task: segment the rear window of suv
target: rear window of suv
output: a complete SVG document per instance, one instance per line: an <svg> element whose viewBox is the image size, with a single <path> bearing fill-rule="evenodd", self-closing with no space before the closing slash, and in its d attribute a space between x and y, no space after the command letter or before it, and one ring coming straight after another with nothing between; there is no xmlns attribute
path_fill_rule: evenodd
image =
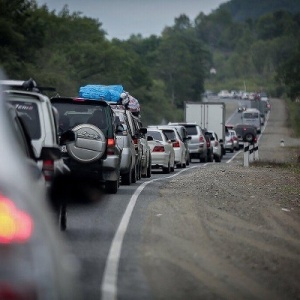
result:
<svg viewBox="0 0 300 300"><path fill-rule="evenodd" d="M90 124L94 125L102 130L107 137L107 133L109 126L108 118L110 118L108 110L110 109L109 107L89 104L81 104L83 103L78 104L75 102L69 103L65 103L52 102L52 105L58 110L59 116L59 130L63 132L76 126L82 124Z"/></svg>
<svg viewBox="0 0 300 300"><path fill-rule="evenodd" d="M9 102L15 106L19 116L20 116L32 140L36 140L40 138L41 136L41 132L40 119L38 109L38 107L36 103L24 101L14 101L16 100Z"/></svg>

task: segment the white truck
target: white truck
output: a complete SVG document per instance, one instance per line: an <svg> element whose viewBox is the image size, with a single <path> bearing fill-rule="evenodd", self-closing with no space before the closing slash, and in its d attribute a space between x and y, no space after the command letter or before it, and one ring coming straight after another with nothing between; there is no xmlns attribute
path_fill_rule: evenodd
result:
<svg viewBox="0 0 300 300"><path fill-rule="evenodd" d="M184 109L185 122L193 122L199 125L202 129L206 129L214 132L218 135L219 139L225 141L225 102L185 102Z"/></svg>

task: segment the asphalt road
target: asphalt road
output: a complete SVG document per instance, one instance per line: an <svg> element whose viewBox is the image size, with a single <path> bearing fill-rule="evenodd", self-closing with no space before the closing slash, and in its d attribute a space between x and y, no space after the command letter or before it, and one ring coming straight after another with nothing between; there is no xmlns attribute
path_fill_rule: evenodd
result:
<svg viewBox="0 0 300 300"><path fill-rule="evenodd" d="M68 212L68 228L64 234L69 243L72 251L78 259L81 267L80 278L80 285L85 299L166 299L166 295L160 295L152 289L145 274L144 263L142 263L140 254L144 233L143 228L149 220L149 213L151 206L161 195L161 191L171 178L188 174L196 168L209 168L216 163L201 163L194 161L185 169L175 169L175 173L163 174L159 171L154 171L150 179L142 179L136 183L129 186L121 186L116 195L103 194L100 188L90 192L93 193L94 203L83 207L71 208ZM228 105L226 115L231 121L239 115L236 110L238 102L234 100L227 100ZM227 153L224 157L218 168L225 164L231 163L233 158L242 153L241 152ZM159 210L152 214L152 222L161 222ZM167 244L169 240L151 241L157 243L155 249L159 252L159 244ZM177 226L176 220L178 216L174 216L173 225ZM172 264L166 264L165 268L174 268ZM143 257L147 257L147 253L143 253ZM168 235L167 239L173 238Z"/></svg>

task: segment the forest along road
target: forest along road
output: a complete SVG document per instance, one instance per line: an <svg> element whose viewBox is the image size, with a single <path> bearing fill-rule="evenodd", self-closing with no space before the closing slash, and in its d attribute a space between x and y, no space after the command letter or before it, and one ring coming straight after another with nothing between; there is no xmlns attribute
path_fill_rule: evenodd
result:
<svg viewBox="0 0 300 300"><path fill-rule="evenodd" d="M283 102L277 99L271 99L272 109L267 126L260 140L261 159L270 162L256 166L251 164L249 168L243 167L242 152L229 164L208 164L204 167L194 169L171 179L159 188L159 196L148 205L142 228L141 242L139 246L136 260L143 264L138 269L152 294L147 294L149 299L300 299L300 185L300 174L290 169L277 166L275 162L290 161L297 159L295 149L299 149L299 139L292 138L285 122L286 118ZM285 148L279 145L284 136ZM132 281L128 286L135 287ZM125 288L125 279L121 280ZM129 265L126 270L130 273ZM131 265L131 269L138 268Z"/></svg>

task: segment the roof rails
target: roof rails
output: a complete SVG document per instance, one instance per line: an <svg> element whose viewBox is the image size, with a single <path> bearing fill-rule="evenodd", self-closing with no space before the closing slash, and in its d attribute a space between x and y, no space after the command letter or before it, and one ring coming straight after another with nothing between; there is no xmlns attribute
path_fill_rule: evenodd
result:
<svg viewBox="0 0 300 300"><path fill-rule="evenodd" d="M11 89L21 90L26 91L41 93L42 93L45 91L56 91L56 89L52 87L41 87L36 84L35 79L34 81L31 77L30 79L25 81L21 80L2 80L0 81L0 85L6 86Z"/></svg>

